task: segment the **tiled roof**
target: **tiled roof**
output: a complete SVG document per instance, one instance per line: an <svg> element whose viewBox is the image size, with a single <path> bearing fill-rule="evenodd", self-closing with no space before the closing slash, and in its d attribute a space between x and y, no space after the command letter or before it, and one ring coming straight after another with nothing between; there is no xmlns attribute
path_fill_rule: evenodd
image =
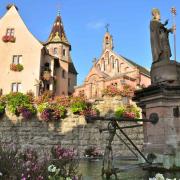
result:
<svg viewBox="0 0 180 180"><path fill-rule="evenodd" d="M67 39L64 29L64 28L61 17L59 14L58 16L57 16L52 28L50 35L48 39L48 42L46 43L55 42L62 42L70 46L71 46Z"/></svg>
<svg viewBox="0 0 180 180"><path fill-rule="evenodd" d="M127 58L122 56L124 59L130 63L135 66L139 69L140 73L142 73L148 76L150 76L150 71L143 67L137 64L131 60L127 59Z"/></svg>

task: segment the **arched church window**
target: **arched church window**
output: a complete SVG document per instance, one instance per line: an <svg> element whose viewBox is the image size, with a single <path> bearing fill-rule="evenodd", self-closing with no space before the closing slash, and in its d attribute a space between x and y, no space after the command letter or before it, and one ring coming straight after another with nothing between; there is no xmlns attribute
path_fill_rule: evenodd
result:
<svg viewBox="0 0 180 180"><path fill-rule="evenodd" d="M112 67L114 70L115 66L115 62L113 58L112 60Z"/></svg>
<svg viewBox="0 0 180 180"><path fill-rule="evenodd" d="M105 55L105 58L107 61L109 65L109 52L107 51Z"/></svg>
<svg viewBox="0 0 180 180"><path fill-rule="evenodd" d="M111 56L110 59L110 61L112 69L114 69L114 64L115 66L114 61L114 56Z"/></svg>
<svg viewBox="0 0 180 180"><path fill-rule="evenodd" d="M120 71L119 66L119 62L117 58L116 60L116 64L117 72L119 72Z"/></svg>
<svg viewBox="0 0 180 180"><path fill-rule="evenodd" d="M106 71L106 64L104 59L103 62L103 70Z"/></svg>

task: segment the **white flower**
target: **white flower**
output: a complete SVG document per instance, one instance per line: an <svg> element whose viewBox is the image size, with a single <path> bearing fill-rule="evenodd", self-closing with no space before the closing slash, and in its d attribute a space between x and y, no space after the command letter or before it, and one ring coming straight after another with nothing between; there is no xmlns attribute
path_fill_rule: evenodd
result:
<svg viewBox="0 0 180 180"><path fill-rule="evenodd" d="M56 172L56 166L52 164L52 165L49 166L48 169L49 172Z"/></svg>
<svg viewBox="0 0 180 180"><path fill-rule="evenodd" d="M3 175L0 171L0 176L2 176Z"/></svg>
<svg viewBox="0 0 180 180"><path fill-rule="evenodd" d="M156 180L165 180L164 176L162 174L158 173L157 175L156 173L156 177L155 175Z"/></svg>

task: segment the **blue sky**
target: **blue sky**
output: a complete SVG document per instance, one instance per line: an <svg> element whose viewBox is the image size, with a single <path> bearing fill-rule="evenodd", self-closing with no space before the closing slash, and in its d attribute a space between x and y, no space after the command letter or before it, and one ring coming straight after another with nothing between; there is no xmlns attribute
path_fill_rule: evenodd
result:
<svg viewBox="0 0 180 180"><path fill-rule="evenodd" d="M171 27L172 23L172 17L170 11L171 7L175 6L177 10L177 15L176 19L177 23L177 60L180 60L180 0L35 0L0 0L0 17L6 12L5 6L9 3L14 3L18 6L21 16L30 30L39 40L46 41L48 37L59 8L60 8L61 14L65 28L66 34L72 46L72 58L78 72L79 72L78 79L78 84L81 84L92 66L92 61L94 57L98 58L102 52L102 42L105 31L104 25L108 23L110 24L110 32L113 36L115 49L114 51L132 60L141 65L150 68L152 60L151 55L149 27L149 22L151 18L151 9L155 7L159 8L161 12L161 17L162 21L169 19L169 23L168 27ZM173 35L170 35L172 53L173 51Z"/></svg>

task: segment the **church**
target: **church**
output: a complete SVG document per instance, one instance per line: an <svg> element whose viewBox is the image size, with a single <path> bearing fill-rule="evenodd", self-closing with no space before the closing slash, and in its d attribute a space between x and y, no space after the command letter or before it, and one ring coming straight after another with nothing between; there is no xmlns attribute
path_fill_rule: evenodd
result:
<svg viewBox="0 0 180 180"><path fill-rule="evenodd" d="M99 59L94 59L92 68L85 79L83 84L79 86L75 87L75 91L74 95L78 96L79 95L83 95L89 99L94 99L101 98L103 95L103 91L110 86L114 86L117 88L122 90L123 85L128 85L134 89L138 89L140 88L149 86L151 82L150 77L150 72L145 68L141 66L121 55L118 55L115 51L114 53L113 39L112 35L109 32L108 27L107 30L104 36L103 41L102 53Z"/></svg>
<svg viewBox="0 0 180 180"><path fill-rule="evenodd" d="M70 52L71 52L71 45L68 40L65 32L61 16L58 14L53 25L51 32L46 42L42 42L35 38L32 33L28 29L20 16L18 9L15 5L11 4L7 6L7 11L4 16L0 18L0 74L1 72L0 81L0 94L6 94L12 92L20 92L25 93L30 91L34 93L35 96L40 96L44 91L51 90L55 96L67 95L71 95L74 91L74 87L77 82L77 72L72 60Z"/></svg>

